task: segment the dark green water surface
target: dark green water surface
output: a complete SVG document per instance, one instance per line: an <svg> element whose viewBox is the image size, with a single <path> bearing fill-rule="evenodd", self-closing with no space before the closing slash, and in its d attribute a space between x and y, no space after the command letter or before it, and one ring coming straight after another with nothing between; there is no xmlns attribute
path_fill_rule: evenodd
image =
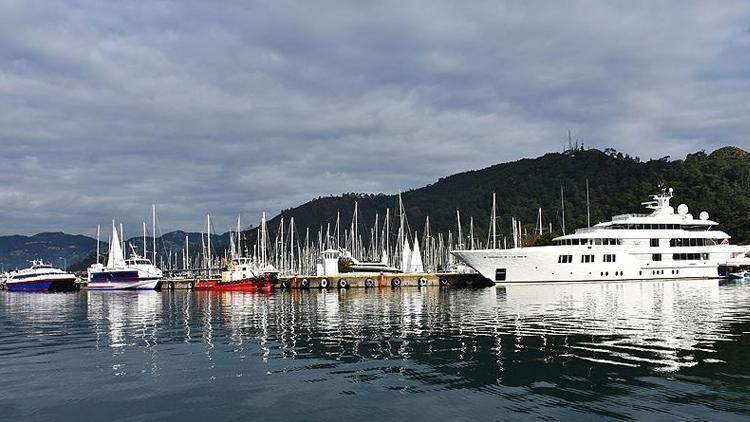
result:
<svg viewBox="0 0 750 422"><path fill-rule="evenodd" d="M750 282L699 280L593 284L525 285L483 289L425 289L277 292L270 294L173 291L153 292L0 293L0 420L28 421L288 421L292 420L357 421L390 420L570 420L641 419L750 420Z"/></svg>

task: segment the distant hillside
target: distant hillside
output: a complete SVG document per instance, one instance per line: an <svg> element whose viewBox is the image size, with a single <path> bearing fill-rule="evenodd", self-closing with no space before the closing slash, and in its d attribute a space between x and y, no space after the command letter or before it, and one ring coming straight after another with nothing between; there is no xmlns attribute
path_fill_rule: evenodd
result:
<svg viewBox="0 0 750 422"><path fill-rule="evenodd" d="M35 259L42 259L59 267L63 267L65 263L71 264L85 258L96 246L96 240L82 235L73 235L62 233L40 233L33 236L23 236L19 235L7 236L0 236L0 262L5 271L9 270L26 267L29 261Z"/></svg>
<svg viewBox="0 0 750 422"><path fill-rule="evenodd" d="M192 261L199 256L201 249L201 233L189 232L179 230L167 233L157 238L157 261L167 260L166 256L171 252L172 254L177 253L181 261L182 257L182 251L185 246L185 241L187 236L189 253ZM96 251L94 247L85 255L77 260L68 262L70 271L83 271L96 261ZM213 247L217 250L222 250L229 242L229 232L224 234L211 236ZM131 237L127 243L132 246L137 254L143 255L143 237ZM151 258L153 237L146 236L146 247ZM108 246L108 242L102 242L101 247L102 260L106 257Z"/></svg>
<svg viewBox="0 0 750 422"><path fill-rule="evenodd" d="M433 184L402 193L411 229L422 231L427 214L433 231L456 231L456 209L460 209L464 233L468 231L469 217L474 216L476 238L486 239L493 191L497 193L499 231L509 234L511 217L515 217L529 225L534 225L539 207L543 209L545 225L551 222L555 231L561 230L560 186L564 187L567 231L586 226L585 180L589 178L592 224L609 219L611 215L629 212L645 212L639 204L658 191L658 186L673 187L675 191L675 204L686 203L694 214L704 209L732 236L734 242L750 243L750 155L738 147L724 147L710 154L700 151L678 160L671 160L667 157L646 161L609 149L604 151L579 149L545 155L541 157L499 164L479 170L465 172L442 178ZM337 210L341 213L342 228L349 228L355 200L359 208L360 233L366 233L362 228L372 226L377 211L382 221L387 208L393 213L397 205L397 195L376 195L346 194L315 199L298 207L284 211L269 222L269 230L274 233L282 216L287 222L291 216L301 234L306 226L311 228L311 236L316 236L318 228L327 222L334 224ZM255 235L254 229L248 236L252 239Z"/></svg>

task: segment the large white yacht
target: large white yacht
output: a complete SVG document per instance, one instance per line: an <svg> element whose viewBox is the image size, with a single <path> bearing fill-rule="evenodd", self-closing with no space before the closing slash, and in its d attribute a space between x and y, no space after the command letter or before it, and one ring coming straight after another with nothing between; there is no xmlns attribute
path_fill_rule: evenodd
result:
<svg viewBox="0 0 750 422"><path fill-rule="evenodd" d="M697 219L693 218L685 204L678 205L676 213L670 203L673 193L671 188L651 197L653 201L641 203L653 211L649 214L627 214L614 216L611 221L597 224L593 227L576 230L574 234L557 237L551 246L521 247L511 249L459 250L451 252L488 279L501 283L532 282L559 282L661 279L712 278L720 277L719 267L731 259L745 255L750 248L729 244L730 235L715 229L717 223L710 220L707 212L702 211Z"/></svg>

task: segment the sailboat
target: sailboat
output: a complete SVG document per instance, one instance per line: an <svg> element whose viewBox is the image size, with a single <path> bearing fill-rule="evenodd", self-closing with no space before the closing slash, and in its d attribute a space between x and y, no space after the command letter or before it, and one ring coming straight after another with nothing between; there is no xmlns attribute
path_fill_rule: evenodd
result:
<svg viewBox="0 0 750 422"><path fill-rule="evenodd" d="M109 247L108 256L106 265L98 263L92 265L88 270L88 288L92 290L154 290L162 276L162 271L153 264L148 258L139 256L135 254L129 258L125 258L119 235L113 220L111 241ZM156 253L154 250L154 258Z"/></svg>
<svg viewBox="0 0 750 422"><path fill-rule="evenodd" d="M422 259L417 235L415 234L413 242L414 246L411 250L407 239L405 237L402 251L402 272L407 273L424 273L424 268Z"/></svg>

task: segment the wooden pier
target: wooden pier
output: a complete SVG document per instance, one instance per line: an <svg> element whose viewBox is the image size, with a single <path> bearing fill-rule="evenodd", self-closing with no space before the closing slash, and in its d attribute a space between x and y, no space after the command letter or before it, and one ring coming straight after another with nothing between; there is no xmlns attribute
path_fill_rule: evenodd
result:
<svg viewBox="0 0 750 422"><path fill-rule="evenodd" d="M323 276L280 276L275 283L275 287L282 290L293 289L328 289L369 288L412 288L427 287L460 288L487 287L494 286L492 282L477 274L451 273L435 273L413 274L391 273L387 274L375 273L347 273ZM186 279L162 279L158 287L163 290L190 289L194 287L196 280L190 278Z"/></svg>

